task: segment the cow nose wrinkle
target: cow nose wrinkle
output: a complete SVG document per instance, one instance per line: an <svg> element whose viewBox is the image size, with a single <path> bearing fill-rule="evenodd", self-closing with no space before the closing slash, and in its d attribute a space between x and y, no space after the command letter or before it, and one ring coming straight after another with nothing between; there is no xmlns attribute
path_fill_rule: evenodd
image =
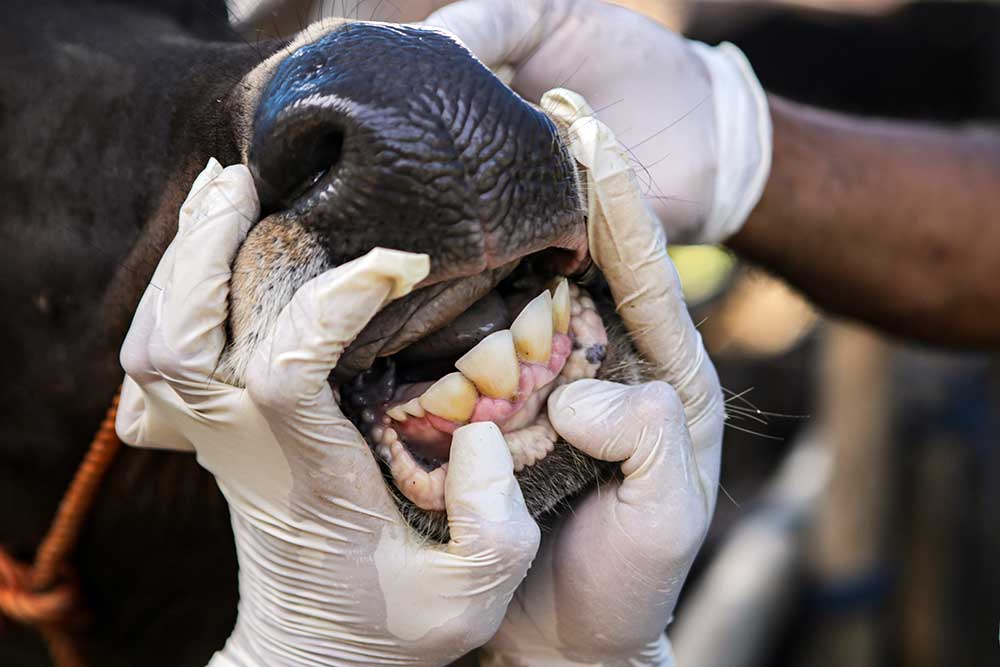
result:
<svg viewBox="0 0 1000 667"><path fill-rule="evenodd" d="M463 277L511 263L525 255L584 236L573 164L551 121L505 86L461 45L443 33L407 26L360 23L347 23L286 55L275 68L254 113L249 159L264 214L276 214L318 240L334 263L346 262L379 246L429 255L432 283Z"/></svg>

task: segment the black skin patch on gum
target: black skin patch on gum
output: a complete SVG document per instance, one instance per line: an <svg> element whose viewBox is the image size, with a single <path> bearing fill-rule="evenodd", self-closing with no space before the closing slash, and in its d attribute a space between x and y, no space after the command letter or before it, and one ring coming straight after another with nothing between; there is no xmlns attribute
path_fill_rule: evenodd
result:
<svg viewBox="0 0 1000 667"><path fill-rule="evenodd" d="M596 344L589 347L585 352L585 357L588 363L597 365L603 363L603 362L607 356L607 346L602 344Z"/></svg>
<svg viewBox="0 0 1000 667"><path fill-rule="evenodd" d="M371 368L357 375L352 381L341 386L342 408L346 416L362 429L363 434L367 437L375 421L375 410L378 405L388 402L393 397L397 386L396 367L392 358L379 358Z"/></svg>

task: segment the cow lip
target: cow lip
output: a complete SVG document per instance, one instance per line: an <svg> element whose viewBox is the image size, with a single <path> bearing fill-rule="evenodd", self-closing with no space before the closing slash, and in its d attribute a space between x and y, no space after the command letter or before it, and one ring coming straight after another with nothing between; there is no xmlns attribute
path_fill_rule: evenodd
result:
<svg viewBox="0 0 1000 667"><path fill-rule="evenodd" d="M451 323L469 308L498 286L519 265L519 260L503 266L474 275L424 286L402 298L388 304L379 312L344 352L333 373L334 383L343 384L371 368L377 358L394 355Z"/></svg>
<svg viewBox="0 0 1000 667"><path fill-rule="evenodd" d="M493 289L529 257L533 261L544 260L552 275L572 275L583 272L590 264L587 245L585 216L580 211L568 210L559 215L579 216L580 222L573 231L549 242L547 246L533 252L530 247L519 257L501 264L483 259L486 268L475 273L442 279L431 277L419 284L413 292L384 306L346 349L331 374L331 380L335 385L344 384L371 367L377 358L395 354L428 335L447 325ZM300 206L303 202L299 199L286 208L271 213L266 217L286 224L298 225L302 214Z"/></svg>
<svg viewBox="0 0 1000 667"><path fill-rule="evenodd" d="M581 235L577 240L562 240L557 244L478 273L423 285L410 294L387 305L379 312L344 352L332 375L335 384L343 384L372 367L377 358L394 355L451 323L521 267L528 265L551 276L557 275L572 276L582 273L590 264L585 237Z"/></svg>
<svg viewBox="0 0 1000 667"><path fill-rule="evenodd" d="M477 274L425 286L383 308L348 347L331 375L335 385L346 384L373 366L378 358L396 355L430 335L446 327L506 281L517 278L523 281L525 274L541 274L549 278L558 275L570 276L580 275L590 262L586 250L569 250L559 247L552 247Z"/></svg>

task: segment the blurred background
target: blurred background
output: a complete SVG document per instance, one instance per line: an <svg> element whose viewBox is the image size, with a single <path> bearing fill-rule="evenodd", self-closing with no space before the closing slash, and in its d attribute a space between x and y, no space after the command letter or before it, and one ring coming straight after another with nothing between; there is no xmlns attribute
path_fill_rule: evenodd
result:
<svg viewBox="0 0 1000 667"><path fill-rule="evenodd" d="M886 338L858 325L824 317L780 281L714 248L679 248L674 251L695 315L728 392L730 419L725 445L721 495L709 541L686 588L671 634L680 665L696 666L999 665L1000 579L1000 419L996 356L985 352L929 349ZM807 0L778 3L665 2L621 1L694 38L711 43L728 40L743 48L768 91L805 102L858 114L953 123L992 123L1000 113L1000 6L993 3L916 3L876 0Z"/></svg>

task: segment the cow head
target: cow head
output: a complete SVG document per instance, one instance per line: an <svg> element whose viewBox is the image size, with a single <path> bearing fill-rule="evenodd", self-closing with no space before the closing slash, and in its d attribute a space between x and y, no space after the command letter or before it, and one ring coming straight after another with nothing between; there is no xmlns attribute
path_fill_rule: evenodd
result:
<svg viewBox="0 0 1000 667"><path fill-rule="evenodd" d="M612 369L633 379L635 364L623 363L629 348L622 340L609 347L604 321L614 319L613 308L602 309L577 283L587 266L585 218L577 172L558 128L541 110L518 96L449 35L416 26L337 20L316 25L248 75L241 102L247 116L244 152L260 194L264 219L252 230L237 259L231 301L231 342L220 372L241 383L247 361L297 287L322 272L379 246L428 254L432 271L416 292L382 310L342 357L332 378L344 408L385 464L386 480L413 526L438 539L446 537L443 493L452 429L471 420L495 420L506 434L529 509L539 518L610 470L562 443L546 420L545 399L558 384Z"/></svg>

